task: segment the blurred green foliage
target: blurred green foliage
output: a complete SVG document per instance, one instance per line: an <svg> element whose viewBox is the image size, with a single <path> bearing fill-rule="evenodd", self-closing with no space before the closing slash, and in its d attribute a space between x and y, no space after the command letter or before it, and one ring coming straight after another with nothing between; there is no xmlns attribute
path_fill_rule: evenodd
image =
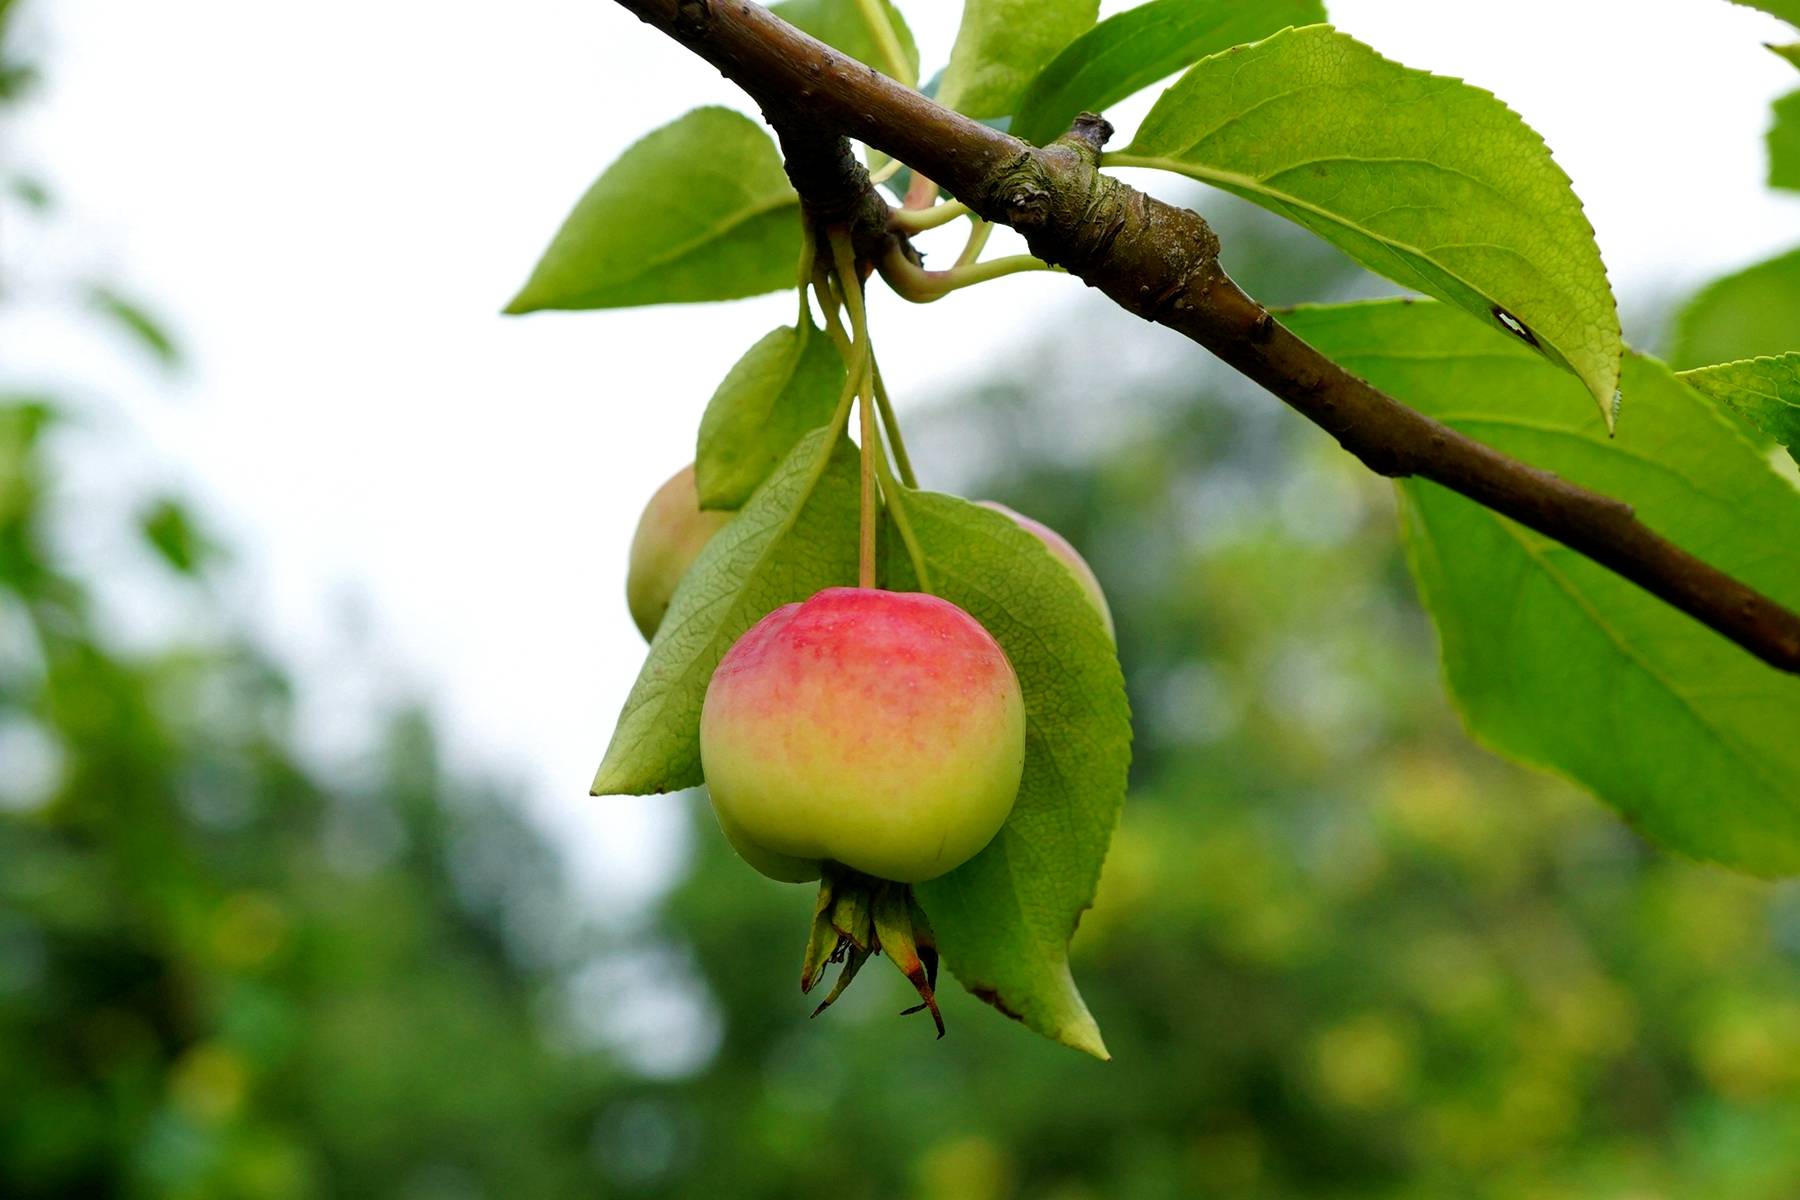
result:
<svg viewBox="0 0 1800 1200"><path fill-rule="evenodd" d="M647 912L582 914L559 856L505 792L446 771L422 712L392 713L366 757L318 762L295 733L296 687L208 585L224 567L202 517L159 495L136 514L137 554L202 616L149 646L112 627L108 571L80 565L56 532L80 501L62 468L82 451L52 397L0 395L0 1194L9 1197L920 1197L925 1198L1432 1197L1788 1200L1800 1192L1800 893L1653 854L1587 797L1471 746L1444 703L1430 635L1403 573L1387 489L1274 405L1108 313L1084 309L1085 328L1127 360L1168 364L1102 391L1074 357L980 389L914 431L929 484L959 483L1055 525L1088 554L1111 596L1137 719L1135 783L1099 898L1075 942L1076 970L1117 1059L1102 1065L1027 1035L961 992L946 996L947 1041L898 1016L905 984L876 970L816 1023L795 985L811 895L766 881L738 863L691 795L692 859ZM1326 298L1366 286L1329 252L1256 220L1227 230L1233 270L1275 299Z"/></svg>
<svg viewBox="0 0 1800 1200"><path fill-rule="evenodd" d="M86 582L66 572L45 533L60 497L45 446L55 412L39 403L0 405L0 1021L0 1195L31 1196L275 1197L321 1195L567 1195L593 1175L583 1147L593 1107L609 1089L608 1071L548 1044L537 1006L550 981L507 925L523 911L565 905L552 850L491 792L444 778L427 722L414 712L394 716L370 765L317 770L294 748L288 681L224 622L197 638L143 652L123 649L108 634ZM165 552L162 521L145 532Z"/></svg>

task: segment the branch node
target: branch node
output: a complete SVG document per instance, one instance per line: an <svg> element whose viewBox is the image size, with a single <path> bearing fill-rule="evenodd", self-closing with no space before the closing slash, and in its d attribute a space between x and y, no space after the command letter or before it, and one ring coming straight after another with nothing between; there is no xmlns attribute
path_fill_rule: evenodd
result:
<svg viewBox="0 0 1800 1200"><path fill-rule="evenodd" d="M676 36L684 40L690 39L699 40L707 37L712 19L710 0L679 0L676 11L674 30Z"/></svg>
<svg viewBox="0 0 1800 1200"><path fill-rule="evenodd" d="M774 129L781 146L786 173L802 200L804 214L816 231L842 228L848 230L859 266L881 262L893 247L915 265L923 260L904 233L890 227L890 210L844 136L824 130L788 107L766 102L763 106L764 117ZM822 248L827 242L822 235L818 240Z"/></svg>
<svg viewBox="0 0 1800 1200"><path fill-rule="evenodd" d="M1085 156L1097 167L1102 149L1114 133L1113 125L1102 116L1092 112L1085 111L1077 115L1068 131L1057 141L1076 147L1084 152Z"/></svg>

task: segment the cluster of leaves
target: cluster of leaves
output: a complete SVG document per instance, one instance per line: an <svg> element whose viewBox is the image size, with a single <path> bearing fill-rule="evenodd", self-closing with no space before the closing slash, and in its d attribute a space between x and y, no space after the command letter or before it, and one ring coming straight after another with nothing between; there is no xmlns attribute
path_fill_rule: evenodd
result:
<svg viewBox="0 0 1800 1200"><path fill-rule="evenodd" d="M1720 283L1683 315L1678 374L1624 349L1615 303L1590 225L1569 182L1537 134L1490 92L1395 63L1329 25L1319 0L1154 0L1098 22L1096 0L967 0L947 67L927 88L941 103L1042 144L1083 110L1098 110L1181 70L1111 166L1171 171L1249 200L1328 240L1364 266L1440 302L1298 312L1295 327L1329 355L1413 406L1525 461L1628 501L1660 531L1789 606L1800 606L1800 572L1771 551L1769 530L1800 529L1800 496L1743 433L1792 447L1800 422L1800 358L1792 325L1759 294L1800 284L1795 255ZM697 719L711 669L740 633L773 608L850 579L857 559L856 480L843 418L873 355L855 303L854 346L837 325L836 306L860 282L824 269L771 139L744 116L701 108L646 136L603 173L565 221L509 312L728 299L778 289L799 279L799 318L756 342L719 388L700 423L696 471L703 506L741 512L685 579L627 703L594 786L596 793L665 791L701 784ZM1481 741L1577 779L1666 846L1756 873L1800 871L1800 751L1791 735L1800 681L1778 674L1580 557L1429 484L1403 485L1410 563L1442 636L1449 686ZM959 980L1044 1034L1099 1054L1099 1037L1067 974L1065 944L1094 893L1123 792L1129 730L1118 671L1065 575L1048 569L1045 551L989 512L886 479L886 586L934 589L963 605L996 634L1019 670L1031 719L1026 783L1019 807L989 852L921 893ZM918 47L892 4L791 0L776 13L909 86L918 84ZM1784 187L1800 180L1799 92L1778 106L1770 181ZM1745 337L1745 311L1767 326L1767 341ZM816 289L830 335L814 324L807 289Z"/></svg>

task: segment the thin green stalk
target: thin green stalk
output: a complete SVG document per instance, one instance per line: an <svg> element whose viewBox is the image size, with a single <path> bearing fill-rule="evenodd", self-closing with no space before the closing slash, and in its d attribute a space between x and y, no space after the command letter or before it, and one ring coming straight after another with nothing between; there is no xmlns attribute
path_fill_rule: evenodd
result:
<svg viewBox="0 0 1800 1200"><path fill-rule="evenodd" d="M906 490L897 483L884 455L877 459L882 494L910 559L921 591L929 593L933 592L929 571L923 551L915 535L910 518ZM890 444L890 448L898 450L897 444Z"/></svg>
<svg viewBox="0 0 1800 1200"><path fill-rule="evenodd" d="M978 220L973 223L964 247L954 265L959 268L968 266L976 262L985 248L994 228L993 223L983 220Z"/></svg>
<svg viewBox="0 0 1800 1200"><path fill-rule="evenodd" d="M875 395L890 447L901 478L909 488L915 489L919 486L903 441L898 421L877 363L872 361Z"/></svg>
<svg viewBox="0 0 1800 1200"><path fill-rule="evenodd" d="M1027 254L1020 254L956 267L940 272L925 272L939 277L939 286L947 292L1016 273L1031 271L1060 271L1064 269Z"/></svg>
<svg viewBox="0 0 1800 1200"><path fill-rule="evenodd" d="M896 32L888 17L885 0L857 0L858 10L888 65L888 73L892 78L908 87L917 87L917 79L908 61Z"/></svg>
<svg viewBox="0 0 1800 1200"><path fill-rule="evenodd" d="M1103 153L1100 165L1104 167L1121 168L1161 169L1177 173L1183 173L1181 165L1169 159L1152 156L1133 155L1120 151Z"/></svg>
<svg viewBox="0 0 1800 1200"><path fill-rule="evenodd" d="M897 294L914 303L929 303L962 288L1020 272L1044 270L1059 271L1063 269L1028 254L1011 256L963 265L940 271L927 270L910 260L898 246L892 246L879 264L883 277Z"/></svg>
<svg viewBox="0 0 1800 1200"><path fill-rule="evenodd" d="M867 359L859 347L853 351L849 365L850 369L844 387L839 396L831 423L832 434L828 440L834 442L846 429L851 408L860 391L860 377Z"/></svg>
<svg viewBox="0 0 1800 1200"><path fill-rule="evenodd" d="M891 227L908 234L915 234L939 227L966 216L973 216L971 210L959 200L949 200L921 209L901 209L891 211L889 220Z"/></svg>
<svg viewBox="0 0 1800 1200"><path fill-rule="evenodd" d="M886 435L885 445L890 449L901 478L910 489L919 486L904 444L898 421L877 362L873 365L875 397L882 427ZM841 326L834 321L828 325L827 333L834 343L847 367L854 371L857 360L853 346Z"/></svg>
<svg viewBox="0 0 1800 1200"><path fill-rule="evenodd" d="M880 457L876 443L875 407L873 400L873 374L865 358L858 400L860 419L860 471L859 586L868 590L876 586L876 518L878 505L876 486L876 463Z"/></svg>
<svg viewBox="0 0 1800 1200"><path fill-rule="evenodd" d="M858 391L853 381L847 381L847 385L839 400L826 436L821 443L814 460L809 466L807 478L802 495L808 496L812 494L825 474L838 441L843 435L847 425L851 404ZM857 356L859 366L866 363L866 357L860 350ZM795 517L789 516L790 523Z"/></svg>
<svg viewBox="0 0 1800 1200"><path fill-rule="evenodd" d="M801 218L803 234L802 245L797 271L798 309L796 327L802 339L811 325L808 291L816 265L816 237L810 221L803 214Z"/></svg>
<svg viewBox="0 0 1800 1200"><path fill-rule="evenodd" d="M891 449L902 478L908 487L917 488L918 484L903 442L898 422L877 364L873 364L875 395L882 428L886 431L884 454L878 461L878 470L885 476L888 471L886 450ZM850 395L860 377L861 358L837 318L835 297L827 309L827 334L836 347L847 369L846 395ZM831 294L830 287L820 278L813 286L823 294Z"/></svg>
<svg viewBox="0 0 1800 1200"><path fill-rule="evenodd" d="M847 233L841 230L832 230L829 235L829 243L832 255L837 286L849 316L851 331L858 345L864 343L867 337L864 303L852 247Z"/></svg>
<svg viewBox="0 0 1800 1200"><path fill-rule="evenodd" d="M842 306L827 274L821 269L816 269L813 279L813 288L819 300L820 307L824 315L826 332L838 349L846 364L851 360L852 350L849 334L845 331L839 316L839 310Z"/></svg>
<svg viewBox="0 0 1800 1200"><path fill-rule="evenodd" d="M887 162L870 174L870 184L875 185L885 183L899 173L905 166L899 159L889 158Z"/></svg>
<svg viewBox="0 0 1800 1200"><path fill-rule="evenodd" d="M865 307L856 268L855 255L846 231L835 229L828 235L838 283L849 315L860 370L853 372L861 415L860 446L861 487L859 509L859 586L872 589L876 583L876 521L878 502L876 488L875 412L872 361Z"/></svg>

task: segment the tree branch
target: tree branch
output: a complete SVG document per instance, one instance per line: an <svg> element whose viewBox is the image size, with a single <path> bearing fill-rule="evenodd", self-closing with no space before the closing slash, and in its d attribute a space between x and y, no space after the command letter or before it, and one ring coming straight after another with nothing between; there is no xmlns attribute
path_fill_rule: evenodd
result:
<svg viewBox="0 0 1800 1200"><path fill-rule="evenodd" d="M1629 506L1519 462L1417 412L1345 370L1297 338L1227 276L1218 262L1218 240L1201 216L1154 199L1098 171L1099 151L1112 129L1104 120L1085 113L1066 137L1041 150L962 116L801 33L748 0L617 0L621 5L705 59L758 100L788 151L810 146L804 162L790 162L790 174L807 203L868 214L873 191L861 166L837 147L846 136L876 147L938 182L981 217L1017 228L1037 256L1065 268L1139 317L1173 329L1200 344L1334 436L1344 448L1381 476L1426 478L1563 543L1693 617L1776 668L1800 674L1800 616L1674 545L1638 521ZM841 164L836 178L821 177L820 163ZM879 247L867 247L869 260L879 261Z"/></svg>

